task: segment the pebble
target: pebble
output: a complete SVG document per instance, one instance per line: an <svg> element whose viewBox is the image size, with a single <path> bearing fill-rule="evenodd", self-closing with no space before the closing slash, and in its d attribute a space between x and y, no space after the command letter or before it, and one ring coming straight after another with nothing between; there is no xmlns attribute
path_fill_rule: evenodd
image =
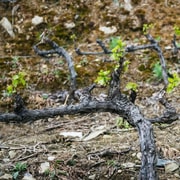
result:
<svg viewBox="0 0 180 180"><path fill-rule="evenodd" d="M10 152L9 150L9 155L10 159L12 159L16 156L16 152L11 150Z"/></svg>
<svg viewBox="0 0 180 180"><path fill-rule="evenodd" d="M113 34L117 32L117 28L114 26L109 27L105 26L101 26L100 25L99 30L105 34Z"/></svg>
<svg viewBox="0 0 180 180"><path fill-rule="evenodd" d="M0 180L12 180L13 178L11 174L4 174L4 175L0 177Z"/></svg>
<svg viewBox="0 0 180 180"><path fill-rule="evenodd" d="M48 162L43 162L45 163L41 163L40 168L39 174L40 173L41 174L48 170L49 170L50 166L50 163Z"/></svg>
<svg viewBox="0 0 180 180"><path fill-rule="evenodd" d="M37 25L41 24L43 21L43 17L41 17L37 15L35 15L32 20L32 24L36 26Z"/></svg>
<svg viewBox="0 0 180 180"><path fill-rule="evenodd" d="M70 29L71 29L75 27L75 23L74 22L70 22L68 23L64 23L65 28Z"/></svg>

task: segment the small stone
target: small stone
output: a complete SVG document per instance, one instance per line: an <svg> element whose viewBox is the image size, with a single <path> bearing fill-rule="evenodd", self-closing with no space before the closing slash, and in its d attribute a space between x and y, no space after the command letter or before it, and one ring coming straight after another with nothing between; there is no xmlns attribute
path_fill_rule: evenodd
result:
<svg viewBox="0 0 180 180"><path fill-rule="evenodd" d="M133 152L132 157L135 157L136 155L136 153L134 153Z"/></svg>
<svg viewBox="0 0 180 180"><path fill-rule="evenodd" d="M82 138L83 136L82 137L82 132L70 131L66 131L68 132L60 132L59 136L60 135L66 137L73 137L76 138L74 137Z"/></svg>
<svg viewBox="0 0 180 180"><path fill-rule="evenodd" d="M133 7L132 8L131 1L132 0L124 0L124 9L128 11L131 11Z"/></svg>
<svg viewBox="0 0 180 180"><path fill-rule="evenodd" d="M4 158L3 161L5 163L7 163L11 160L8 158Z"/></svg>
<svg viewBox="0 0 180 180"><path fill-rule="evenodd" d="M112 139L112 136L110 135L105 134L104 136L103 134L103 139Z"/></svg>
<svg viewBox="0 0 180 180"><path fill-rule="evenodd" d="M180 174L176 173L174 175L175 177L180 179Z"/></svg>
<svg viewBox="0 0 180 180"><path fill-rule="evenodd" d="M32 20L32 24L36 26L37 25L41 24L43 21L43 17L37 16L38 15L34 16L34 18Z"/></svg>
<svg viewBox="0 0 180 180"><path fill-rule="evenodd" d="M40 168L39 174L40 173L41 174L48 170L49 170L50 166L50 163L48 162L43 162L45 163L41 163Z"/></svg>
<svg viewBox="0 0 180 180"><path fill-rule="evenodd" d="M4 174L4 175L0 177L0 180L12 180L13 178L11 174Z"/></svg>
<svg viewBox="0 0 180 180"><path fill-rule="evenodd" d="M108 27L104 26L100 26L99 29L101 31L105 34L113 34L117 32L117 28L114 26Z"/></svg>
<svg viewBox="0 0 180 180"><path fill-rule="evenodd" d="M165 50L172 50L172 47L170 46L165 46Z"/></svg>
<svg viewBox="0 0 180 180"><path fill-rule="evenodd" d="M16 156L16 152L14 151L9 151L9 155L10 159L12 159Z"/></svg>
<svg viewBox="0 0 180 180"><path fill-rule="evenodd" d="M75 23L73 22L67 22L69 23L65 23L64 25L67 29L71 29L75 27Z"/></svg>
<svg viewBox="0 0 180 180"><path fill-rule="evenodd" d="M13 38L15 37L15 35L13 31L13 27L10 21L5 17L3 17L0 22L0 26L1 24L3 28L7 31L9 35Z"/></svg>
<svg viewBox="0 0 180 180"><path fill-rule="evenodd" d="M139 160L141 160L142 154L141 152L138 152L137 155L136 155Z"/></svg>
<svg viewBox="0 0 180 180"><path fill-rule="evenodd" d="M31 174L27 172L27 174L26 172L22 180L36 180Z"/></svg>
<svg viewBox="0 0 180 180"><path fill-rule="evenodd" d="M48 159L48 161L54 161L55 157L56 156L49 156Z"/></svg>
<svg viewBox="0 0 180 180"><path fill-rule="evenodd" d="M178 163L174 162L172 162L165 165L165 172L168 173L172 172L178 169L179 167Z"/></svg>
<svg viewBox="0 0 180 180"><path fill-rule="evenodd" d="M91 175L87 178L90 180L92 180L96 179L96 174L92 174L94 175Z"/></svg>
<svg viewBox="0 0 180 180"><path fill-rule="evenodd" d="M129 162L125 163L124 163L121 165L125 168L133 168L135 165L135 163Z"/></svg>
<svg viewBox="0 0 180 180"><path fill-rule="evenodd" d="M123 172L123 170L119 169L118 172L119 174Z"/></svg>

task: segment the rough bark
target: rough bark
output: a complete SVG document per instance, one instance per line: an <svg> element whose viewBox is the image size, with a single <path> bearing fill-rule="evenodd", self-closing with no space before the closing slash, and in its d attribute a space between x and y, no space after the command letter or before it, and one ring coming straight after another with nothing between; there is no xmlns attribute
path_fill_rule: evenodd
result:
<svg viewBox="0 0 180 180"><path fill-rule="evenodd" d="M77 102L62 106L58 108L48 108L40 110L28 110L24 105L23 101L19 95L16 96L15 101L15 108L13 113L0 114L0 122L16 122L20 123L31 122L41 119L58 116L62 116L68 114L80 114L96 112L108 112L115 113L124 118L132 125L136 127L139 134L140 144L140 148L142 155L142 163L139 175L139 179L144 180L154 180L158 178L156 171L156 149L152 125L151 123L161 122L170 123L176 120L180 117L176 112L175 108L172 107L163 97L159 96L159 100L161 104L165 106L165 112L159 117L151 119L147 119L141 112L138 106L134 105L136 94L132 91L130 98L120 92L119 83L120 85L120 77L122 70L123 59L120 59L119 64L119 68L115 70L112 74L112 78L110 84L108 95L106 98L100 98L92 96L91 93L92 89L96 87L95 85L90 86L84 89L79 90L75 90L76 85L75 81L76 75L73 65L72 59L64 49L60 47L54 42L45 37L45 42L49 44L53 49L47 51L43 51L39 50L37 46L34 46L35 51L40 55L45 55L55 53L63 56L66 60L70 71L71 79L71 87L73 90L73 97ZM166 64L161 51L156 41L155 42L150 35L148 38L152 44L148 45L135 47L136 46L127 47L125 51L130 52L137 50L146 48L150 48L155 49L158 53L161 60L161 64L163 68L163 73L165 88L168 83L167 79ZM110 51L106 49L105 45L101 41L97 41L103 50L103 53L110 53ZM80 50L76 50L79 54L83 54Z"/></svg>
<svg viewBox="0 0 180 180"><path fill-rule="evenodd" d="M49 44L52 49L48 50L44 50L44 51L39 49L38 46L38 45L42 43L39 43L33 47L35 52L39 55L42 56L46 57L47 55L52 54L58 54L59 56L63 56L66 61L68 65L69 70L71 79L71 89L72 91L76 89L76 76L77 76L76 72L74 68L74 64L72 58L69 54L64 48L59 46L58 44L53 41L52 41L48 38L44 36L42 42L43 43L45 43Z"/></svg>
<svg viewBox="0 0 180 180"><path fill-rule="evenodd" d="M154 140L154 136L152 127L150 119L145 119L143 115L137 106L128 99L125 95L121 95L120 93L116 93L116 94L113 98L109 100L105 99L103 101L99 101L91 96L90 95L77 92L81 100L81 102L77 104L73 105L64 106L57 108L50 108L39 110L29 110L24 107L21 103L23 103L19 97L16 99L20 102L16 102L17 106L16 109L16 113L9 113L0 115L0 122L20 122L22 123L35 121L39 119L42 119L50 117L61 116L68 114L73 114L99 112L99 111L115 113L122 117L124 117L131 125L136 126L139 134L140 143L140 147L142 154L142 164L140 172L140 176L139 179L146 180L144 179L153 180L157 178L156 169L156 148ZM168 109L164 116L162 115L163 118L156 119L156 123L157 122L169 121L168 115L172 117L170 121L175 120L178 118L176 113L174 111L172 112Z"/></svg>

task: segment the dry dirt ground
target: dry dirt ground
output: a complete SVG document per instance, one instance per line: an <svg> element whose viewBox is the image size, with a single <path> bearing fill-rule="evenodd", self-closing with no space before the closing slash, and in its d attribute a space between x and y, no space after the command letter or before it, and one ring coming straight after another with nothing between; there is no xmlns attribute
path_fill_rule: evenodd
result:
<svg viewBox="0 0 180 180"><path fill-rule="evenodd" d="M33 123L21 124L10 124L0 123L0 179L17 179L60 179L64 180L68 179L73 180L79 179L100 180L106 179L129 180L137 179L141 162L140 164L139 141L137 131L133 127L124 128L123 125L118 125L120 119L117 115L108 113L95 113L84 115L68 116L44 119ZM38 42L38 36L42 33L45 28L49 28L54 32L53 37L56 41L67 47L70 52L76 57L72 45L72 40L68 37L74 33L78 37L77 41L82 48L89 44L88 48L95 51L94 44L96 38L108 39L109 37L119 35L123 36L125 41L133 43L143 43L142 32L142 25L151 23L155 24L155 30L151 32L155 36L161 36L161 44L163 48L170 45L173 34L173 29L174 25L180 26L179 11L180 5L180 1L163 1L159 0L153 1L131 1L131 9L126 3L126 9L123 1L105 1L95 1L90 0L84 1L53 1L39 0L31 1L20 0L12 4L0 3L0 18L7 17L11 20L14 19L15 39L10 38L7 32L1 26L0 42L1 64L4 68L4 62L7 57L18 56L25 61L22 64L28 67L28 64L34 65L29 71L37 69L33 62L41 58L35 57L31 46ZM157 115L162 112L162 108L159 104L149 101L152 94L161 88L161 84L156 85L147 81L147 76L139 70L135 70L141 64L146 68L151 66L149 55L145 52L144 56L140 53L134 54L130 56L131 62L129 74L124 76L123 85L125 81L134 81L138 82L140 86L136 103L142 110L146 117ZM157 148L159 154L162 158L175 161L180 163L180 125L179 120L169 125L157 124L153 126L155 135ZM39 90L38 83L26 91L30 94L25 95L28 107L33 109L47 107L52 105L57 106L52 102L48 102L42 97L43 89ZM158 173L161 180L175 180L180 179L180 169L167 173L163 167L158 167ZM178 86L172 93L167 95L168 100L176 107L178 113L180 113L180 91ZM1 92L11 80L4 78L14 73L15 69L3 69L5 73L1 73ZM1 103L4 107L0 107L1 113L12 110L11 100L1 95ZM110 27L116 26L117 32L110 34L105 34L99 30L99 26ZM36 15L44 17L44 23L38 26L32 25L31 20ZM176 59L174 65L171 61L167 64L175 71L179 72L179 61L180 60ZM86 76L82 77L85 85L92 81L90 76L96 72L93 71ZM40 87L51 87L52 81L46 82L46 76ZM93 68L96 61L81 67L87 70ZM165 51L166 58L171 59L170 53ZM40 83L44 75L38 74ZM12 8L16 6L14 13L12 18ZM75 22L75 27L71 29L66 26L74 25ZM71 136L65 136L64 133L71 133ZM96 90L95 94L98 94L100 90ZM24 169L21 164L25 164Z"/></svg>

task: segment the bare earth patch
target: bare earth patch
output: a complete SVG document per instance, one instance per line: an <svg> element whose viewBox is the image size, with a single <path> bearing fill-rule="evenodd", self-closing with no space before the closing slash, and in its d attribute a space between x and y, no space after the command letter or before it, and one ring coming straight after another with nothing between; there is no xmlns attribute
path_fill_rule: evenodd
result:
<svg viewBox="0 0 180 180"><path fill-rule="evenodd" d="M132 1L133 10L130 12L126 9L116 7L110 0L104 2L98 1L95 3L91 0L81 2L69 1L54 2L37 0L27 1L23 0L13 4L0 6L1 18L5 16L12 20L12 8L19 3L20 7L15 11L14 18L15 39L10 38L7 32L1 26L0 43L0 64L3 70L0 73L1 77L0 82L2 86L0 87L2 92L10 82L10 78L15 74L17 70L25 70L32 85L25 95L28 106L33 109L49 106L57 106L52 102L48 102L42 98L42 93L46 92L48 86L50 91L58 91L62 84L67 85L67 75L65 78L65 73L57 77L52 73L56 70L63 71L65 66L59 66L59 59L55 58L50 63L38 57L34 57L32 46L38 42L38 38L45 28L50 28L57 43L64 46L68 46L69 50L73 56L76 64L81 64L81 68L77 69L79 74L78 81L81 85L85 86L94 80L97 73L102 64L97 61L98 57L91 57L87 60L74 54L73 43L70 37L73 33L77 36L80 47L85 47L89 50L93 51L97 51L94 45L96 38L108 39L113 36L117 36L121 35L126 41L134 43L138 39L138 44L143 44L142 31L142 27L143 23L154 23L155 27L151 34L155 37L161 36L162 41L160 42L163 48L171 43L173 35L173 28L174 24L180 26L179 15L179 1L150 1L147 3ZM138 134L135 128L126 129L118 126L117 122L119 118L117 115L108 113L96 113L87 115L69 116L44 119L33 123L21 124L10 124L0 123L0 179L12 179L18 171L19 173L16 179L50 179L75 180L79 179L100 180L106 179L129 180L137 179L140 167L141 166ZM122 78L122 85L129 81L134 81L141 84L136 102L147 118L161 113L163 109L160 105L150 101L152 94L162 87L148 83L149 73L139 70L142 63L145 70L152 68L152 63L157 57L150 58L151 54L143 55L139 52L129 56L131 62L128 74ZM156 138L156 143L159 156L164 159L171 160L180 163L180 123L177 121L170 125L158 124L153 126ZM167 173L163 167L158 167L158 173L161 180L171 179L176 180L180 179L180 169ZM180 92L179 87L167 97L176 109L180 114ZM0 111L12 111L13 107L11 99L3 97L1 92ZM164 51L168 60L168 65L172 70L179 71L179 59L173 64L169 51ZM117 27L117 32L109 35L104 34L99 30L99 26ZM30 23L35 14L43 17L45 22L35 27ZM12 69L12 56L19 56L20 60ZM25 169L17 170L17 163L26 164ZM76 23L75 29L66 29L64 25L70 25ZM64 136L63 133L71 133L71 136ZM47 67L48 73L42 73ZM36 92L37 89L41 89L41 92ZM124 2L120 0L120 4Z"/></svg>
<svg viewBox="0 0 180 180"><path fill-rule="evenodd" d="M27 164L27 169L19 174L19 178L24 177L27 172L31 174L36 179L137 179L141 162L140 163L139 142L138 135L136 129L132 128L128 129L124 129L117 127L117 116L109 113L94 113L94 114L58 117L53 119L50 118L45 120L38 121L32 124L0 124L1 132L0 136L1 145L0 158L1 174L14 174L13 168L16 166L16 163L23 163ZM166 159L179 161L180 153L180 125L178 121L170 125L154 125L157 148L159 151L159 155ZM162 168L157 168L161 179L178 179L178 172L165 173L163 166ZM42 170L40 166L44 163L48 163L48 166L46 170ZM71 136L64 136L63 133L71 133ZM91 136L92 132L96 134ZM75 135L78 137L70 137Z"/></svg>

